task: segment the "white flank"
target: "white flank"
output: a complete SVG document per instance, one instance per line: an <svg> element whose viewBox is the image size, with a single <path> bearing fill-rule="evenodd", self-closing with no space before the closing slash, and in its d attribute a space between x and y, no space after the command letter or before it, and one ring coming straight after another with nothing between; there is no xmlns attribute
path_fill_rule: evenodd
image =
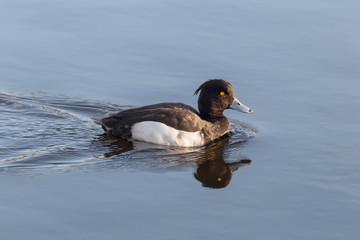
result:
<svg viewBox="0 0 360 240"><path fill-rule="evenodd" d="M143 121L145 122L140 122L133 125L131 130L133 139L163 145L179 146L184 147L200 146L204 144L204 139L200 131L194 132L189 132L175 129L164 124L159 122L149 121Z"/></svg>

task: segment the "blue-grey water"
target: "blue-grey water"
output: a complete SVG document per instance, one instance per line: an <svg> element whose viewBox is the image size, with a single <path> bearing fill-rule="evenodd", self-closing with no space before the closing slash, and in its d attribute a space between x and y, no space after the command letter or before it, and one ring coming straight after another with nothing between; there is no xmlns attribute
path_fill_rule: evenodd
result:
<svg viewBox="0 0 360 240"><path fill-rule="evenodd" d="M210 1L173 1L13 0L0 2L0 230L2 239L274 239L357 239L360 235L360 43L360 2L355 0L253 1L248 0ZM167 148L136 142L132 144L108 136L91 120L126 108L167 101L183 102L196 108L197 97L192 95L199 85L209 78L223 78L231 82L239 100L253 109L256 113L248 115L228 110L224 113L232 121L232 136L205 147L193 149Z"/></svg>

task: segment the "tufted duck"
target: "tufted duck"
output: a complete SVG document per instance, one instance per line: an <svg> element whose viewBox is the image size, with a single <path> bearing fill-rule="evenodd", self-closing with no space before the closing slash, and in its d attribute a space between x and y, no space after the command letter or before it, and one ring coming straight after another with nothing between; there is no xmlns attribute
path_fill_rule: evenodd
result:
<svg viewBox="0 0 360 240"><path fill-rule="evenodd" d="M107 133L126 140L139 140L164 145L168 145L185 147L200 146L219 138L228 133L231 129L229 121L223 114L224 109L232 109L247 113L253 113L253 110L244 105L236 98L232 85L227 81L220 79L213 79L205 82L195 91L194 96L200 92L198 103L199 112L190 106L180 103L162 103L125 110L106 118L95 120Z"/></svg>

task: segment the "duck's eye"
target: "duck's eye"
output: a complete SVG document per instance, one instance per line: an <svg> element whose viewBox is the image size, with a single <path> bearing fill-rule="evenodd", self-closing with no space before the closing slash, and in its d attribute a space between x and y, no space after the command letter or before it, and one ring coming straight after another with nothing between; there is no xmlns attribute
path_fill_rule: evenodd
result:
<svg viewBox="0 0 360 240"><path fill-rule="evenodd" d="M222 95L225 95L225 93L226 92L222 91L221 90L220 95L224 96Z"/></svg>
<svg viewBox="0 0 360 240"><path fill-rule="evenodd" d="M222 178L219 177L217 180L218 180L218 182L222 181Z"/></svg>

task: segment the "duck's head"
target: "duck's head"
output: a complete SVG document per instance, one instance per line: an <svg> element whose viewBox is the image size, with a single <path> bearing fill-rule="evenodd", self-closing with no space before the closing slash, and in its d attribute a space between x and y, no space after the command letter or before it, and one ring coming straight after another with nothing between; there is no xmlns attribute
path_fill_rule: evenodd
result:
<svg viewBox="0 0 360 240"><path fill-rule="evenodd" d="M222 116L225 109L233 109L241 112L248 113L253 113L253 110L243 104L236 98L232 85L228 82L224 80L220 79L211 79L202 84L195 92L194 95L201 91L198 99L198 106L201 118L214 118Z"/></svg>

